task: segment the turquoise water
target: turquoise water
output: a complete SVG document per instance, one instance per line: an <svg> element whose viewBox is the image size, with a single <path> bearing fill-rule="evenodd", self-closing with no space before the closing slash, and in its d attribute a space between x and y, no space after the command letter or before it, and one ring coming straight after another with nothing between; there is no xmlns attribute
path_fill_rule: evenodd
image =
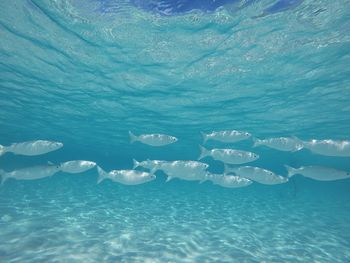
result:
<svg viewBox="0 0 350 263"><path fill-rule="evenodd" d="M0 145L8 145L15 142L43 139L64 142L62 149L41 156L21 156L8 153L0 157L0 168L7 171L48 162L58 163L77 159L94 161L106 170L132 168L132 159L196 160L200 153L198 145L203 142L199 131L239 130L248 131L258 138L286 136L296 136L304 140L315 139L349 140L350 136L350 2L345 0L327 1L303 1L289 8L269 12L275 1L235 1L214 11L195 10L166 16L121 0L103 10L102 1L62 0L0 1ZM322 183L297 175L285 184L271 186L255 183L245 188L229 189L206 182L202 184L175 179L166 183L164 173L158 171L156 180L143 185L127 186L107 180L97 185L97 170L79 174L58 173L51 177L32 181L8 180L0 189L0 262L350 262L350 179ZM248 165L264 167L286 177L285 164L297 167L304 165L319 165L350 171L350 157L330 157L313 154L307 150L291 153L261 147L252 149L252 139L233 144L208 141L207 148L224 147L253 151L260 155L260 159ZM153 147L139 143L129 144L129 129L136 134L161 133L176 136L180 141L164 147ZM223 173L223 163L205 157L210 172Z"/></svg>

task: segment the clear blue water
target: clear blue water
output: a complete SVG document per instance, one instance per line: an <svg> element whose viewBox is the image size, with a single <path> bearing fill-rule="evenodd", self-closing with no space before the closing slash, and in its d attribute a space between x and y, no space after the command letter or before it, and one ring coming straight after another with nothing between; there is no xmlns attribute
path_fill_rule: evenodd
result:
<svg viewBox="0 0 350 263"><path fill-rule="evenodd" d="M259 138L295 135L303 139L350 139L350 2L345 0L321 1L244 1L221 1L219 10L210 0L206 5L175 9L165 15L145 1L141 7L136 1L28 0L0 1L0 145L30 140L44 139L64 142L64 148L45 155L29 157L7 154L0 157L0 168L8 171L49 161L56 163L77 159L93 160L106 170L132 168L132 159L196 160L199 154L198 144L202 142L200 131L235 129L248 131ZM96 169L80 174L59 173L50 178L32 181L8 180L0 189L0 262L350 262L350 180L319 182L295 175L287 184L271 186L254 183L248 187L236 189L221 188L208 182L203 183L175 180L165 183L165 175L159 172L155 181L140 186L125 186L107 180L98 185ZM255 148L261 158L250 164L270 169L285 176L286 171L283 165L321 165L350 171L350 158L318 156L306 150L294 153L285 153L266 148ZM177 143L159 148L129 143L128 130L137 133L166 133L180 138ZM231 145L209 142L208 147L228 147L251 150L252 140ZM206 157L210 172L223 173L223 164Z"/></svg>

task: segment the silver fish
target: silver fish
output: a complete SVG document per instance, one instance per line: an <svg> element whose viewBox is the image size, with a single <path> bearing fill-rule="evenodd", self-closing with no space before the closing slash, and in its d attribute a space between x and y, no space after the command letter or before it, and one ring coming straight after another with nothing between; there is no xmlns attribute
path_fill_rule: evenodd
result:
<svg viewBox="0 0 350 263"><path fill-rule="evenodd" d="M260 156L256 154L251 152L244 151L231 149L216 149L208 150L205 148L201 146L199 146L201 152L199 158L198 157L199 160L207 156L211 156L213 159L221 161L225 163L234 164L241 164L251 162L257 160Z"/></svg>
<svg viewBox="0 0 350 263"><path fill-rule="evenodd" d="M233 173L238 176L252 180L262 184L271 185L279 184L288 182L288 178L278 175L277 175L271 171L262 168L249 166L234 167L230 167L226 165L225 166L225 173Z"/></svg>
<svg viewBox="0 0 350 263"><path fill-rule="evenodd" d="M101 183L104 179L109 179L115 182L120 183L126 185L137 185L145 183L152 181L156 179L155 175L151 173L134 170L113 170L108 173L98 166L97 167L98 173L99 175L97 183Z"/></svg>
<svg viewBox="0 0 350 263"><path fill-rule="evenodd" d="M253 147L261 146L261 145L281 151L286 151L293 152L301 150L303 148L303 144L302 141L295 137L278 137L280 138L275 138L263 139L263 140L255 138Z"/></svg>
<svg viewBox="0 0 350 263"><path fill-rule="evenodd" d="M174 161L164 162L158 166L155 170L162 170L168 176L166 181L168 182L174 178L177 178L190 181L197 181L195 180L202 181L206 179L207 170L206 172L206 170L209 166L208 164L196 161L192 161L176 160L178 161Z"/></svg>
<svg viewBox="0 0 350 263"><path fill-rule="evenodd" d="M209 174L207 178L207 180L211 181L213 184L218 185L222 187L231 188L237 188L249 186L252 182L251 180L237 176L221 174Z"/></svg>
<svg viewBox="0 0 350 263"><path fill-rule="evenodd" d="M6 172L2 170L0 170L1 180L1 184L3 184L10 178L18 180L34 180L43 178L51 176L60 171L60 165L57 165L49 164L47 165L41 165L24 168L12 171L13 172Z"/></svg>
<svg viewBox="0 0 350 263"><path fill-rule="evenodd" d="M150 160L148 159L144 161L138 161L134 159L133 160L133 169L136 169L138 167L142 167L151 170L153 170L158 167L163 163L167 161L157 160Z"/></svg>
<svg viewBox="0 0 350 263"><path fill-rule="evenodd" d="M14 143L9 146L4 146L0 145L0 156L5 153L7 152L11 152L15 154L20 155L32 156L44 154L53 151L57 150L63 147L63 143L59 142L48 141L42 140L39 140L35 141L31 141L19 143Z"/></svg>
<svg viewBox="0 0 350 263"><path fill-rule="evenodd" d="M346 140L341 141L329 140L331 139L325 140L314 140L316 139L307 142L303 142L304 147L314 153L327 156L349 157L350 157L350 141Z"/></svg>
<svg viewBox="0 0 350 263"><path fill-rule="evenodd" d="M207 142L209 140L214 140L223 142L228 143L232 143L248 139L250 136L251 138L251 134L247 132L234 130L228 130L226 131L221 131L213 132L209 134L207 134L203 132L201 132L203 139L203 144Z"/></svg>
<svg viewBox="0 0 350 263"><path fill-rule="evenodd" d="M80 160L72 160L74 161L69 161L62 163L61 164L61 171L68 173L81 173L91 169L95 167L96 165L96 163L95 162Z"/></svg>
<svg viewBox="0 0 350 263"><path fill-rule="evenodd" d="M292 177L294 175L299 174L312 179L320 181L332 181L350 178L350 172L339 170L332 168L317 166L303 166L298 168L294 168L287 165L285 165L286 168L288 172L288 177Z"/></svg>
<svg viewBox="0 0 350 263"><path fill-rule="evenodd" d="M135 135L130 131L129 130L130 142L132 143L136 141L138 141L144 144L146 144L152 146L163 146L174 143L178 140L176 137L171 136L163 134L145 134L137 136Z"/></svg>

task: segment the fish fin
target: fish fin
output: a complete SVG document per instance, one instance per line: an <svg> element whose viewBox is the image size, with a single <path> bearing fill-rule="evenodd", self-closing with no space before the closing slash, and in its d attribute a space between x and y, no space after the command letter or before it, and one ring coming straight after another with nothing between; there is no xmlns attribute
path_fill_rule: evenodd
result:
<svg viewBox="0 0 350 263"><path fill-rule="evenodd" d="M0 145L0 156L6 153L7 151L6 152L6 147L2 145Z"/></svg>
<svg viewBox="0 0 350 263"><path fill-rule="evenodd" d="M203 140L203 144L204 144L208 141L208 137L207 134L201 131L200 133L201 133Z"/></svg>
<svg viewBox="0 0 350 263"><path fill-rule="evenodd" d="M49 165L53 165L55 164L50 161L48 161L47 164Z"/></svg>
<svg viewBox="0 0 350 263"><path fill-rule="evenodd" d="M209 151L205 148L203 146L199 145L200 153L200 157L199 155L198 160L202 159L207 156L209 155Z"/></svg>
<svg viewBox="0 0 350 263"><path fill-rule="evenodd" d="M151 174L155 174L158 170L158 167L154 166L156 167L153 167L150 171Z"/></svg>
<svg viewBox="0 0 350 263"><path fill-rule="evenodd" d="M130 131L129 130L130 143L133 143L138 140L137 136L136 136Z"/></svg>
<svg viewBox="0 0 350 263"><path fill-rule="evenodd" d="M230 170L230 166L229 165L225 163L224 166L224 175L231 173L233 172L231 171Z"/></svg>
<svg viewBox="0 0 350 263"><path fill-rule="evenodd" d="M100 166L99 166L97 166L98 176L97 184L101 183L105 178L106 180L107 174Z"/></svg>
<svg viewBox="0 0 350 263"><path fill-rule="evenodd" d="M207 178L201 180L200 179L199 184L202 184L208 180Z"/></svg>
<svg viewBox="0 0 350 263"><path fill-rule="evenodd" d="M166 182L168 182L172 180L173 178L173 177L168 175L167 180L166 178Z"/></svg>
<svg viewBox="0 0 350 263"><path fill-rule="evenodd" d="M8 178L8 175L4 170L0 169L1 183L2 186Z"/></svg>
<svg viewBox="0 0 350 263"><path fill-rule="evenodd" d="M292 167L287 165L284 165L287 170L288 174L287 177L289 178L298 173L298 169Z"/></svg>
<svg viewBox="0 0 350 263"><path fill-rule="evenodd" d="M139 162L135 159L133 159L133 169L134 169L140 166L140 162Z"/></svg>
<svg viewBox="0 0 350 263"><path fill-rule="evenodd" d="M253 138L253 143L254 141L253 147L256 147L262 145L262 140L257 138Z"/></svg>

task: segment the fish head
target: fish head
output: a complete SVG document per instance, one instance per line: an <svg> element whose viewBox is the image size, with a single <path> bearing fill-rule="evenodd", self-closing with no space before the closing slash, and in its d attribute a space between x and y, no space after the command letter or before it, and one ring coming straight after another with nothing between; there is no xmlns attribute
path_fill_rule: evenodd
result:
<svg viewBox="0 0 350 263"><path fill-rule="evenodd" d="M54 169L58 171L59 170L61 170L61 164L54 164L53 167L54 165Z"/></svg>
<svg viewBox="0 0 350 263"><path fill-rule="evenodd" d="M50 148L53 150L56 150L62 148L63 147L63 143L59 142L53 142L50 144Z"/></svg>
<svg viewBox="0 0 350 263"><path fill-rule="evenodd" d="M251 134L247 132L244 132L243 135L246 139L247 138L251 137Z"/></svg>
<svg viewBox="0 0 350 263"><path fill-rule="evenodd" d="M156 179L156 175L152 173L146 173L145 171L144 176L145 181L152 181Z"/></svg>
<svg viewBox="0 0 350 263"><path fill-rule="evenodd" d="M259 159L259 155L254 153L252 155L252 160L256 160Z"/></svg>
<svg viewBox="0 0 350 263"><path fill-rule="evenodd" d="M268 174L266 175L272 176L275 174L271 171L267 170L264 171Z"/></svg>
<svg viewBox="0 0 350 263"><path fill-rule="evenodd" d="M172 143L174 143L178 141L178 139L176 137L172 136L169 137L169 138Z"/></svg>
<svg viewBox="0 0 350 263"><path fill-rule="evenodd" d="M253 182L254 181L244 178L240 178L240 180L241 184L247 186L252 184Z"/></svg>
<svg viewBox="0 0 350 263"><path fill-rule="evenodd" d="M204 169L206 169L210 166L206 163L201 164L203 165Z"/></svg>

